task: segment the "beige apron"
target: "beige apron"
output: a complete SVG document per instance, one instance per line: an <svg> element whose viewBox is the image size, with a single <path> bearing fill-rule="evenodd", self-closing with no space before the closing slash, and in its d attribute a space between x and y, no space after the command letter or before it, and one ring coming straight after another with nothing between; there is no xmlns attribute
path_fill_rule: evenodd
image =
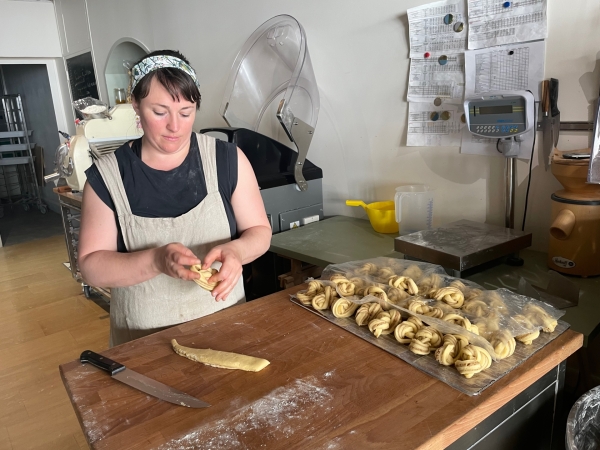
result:
<svg viewBox="0 0 600 450"><path fill-rule="evenodd" d="M218 187L215 138L197 133L197 139L208 192L206 198L190 211L176 218L146 218L133 215L123 184L115 155L109 154L99 159L96 164L114 202L125 245L130 252L159 247L174 242L179 242L189 248L201 260L214 246L231 241L229 222ZM224 302L218 302L205 290L192 281L186 281L161 274L145 282L129 287L111 289L110 316L110 347L115 346L147 335L168 327L198 318L236 304L245 302L245 297L242 277Z"/></svg>

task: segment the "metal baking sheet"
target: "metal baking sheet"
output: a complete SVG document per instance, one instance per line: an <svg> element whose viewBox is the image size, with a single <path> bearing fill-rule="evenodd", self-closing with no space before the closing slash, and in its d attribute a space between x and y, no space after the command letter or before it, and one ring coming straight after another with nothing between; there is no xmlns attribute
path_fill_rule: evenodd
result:
<svg viewBox="0 0 600 450"><path fill-rule="evenodd" d="M532 234L502 227L466 220L460 220L434 229L421 231L398 237L394 241L394 249L399 252L412 257L458 271L462 271L519 251L531 245Z"/></svg>
<svg viewBox="0 0 600 450"><path fill-rule="evenodd" d="M517 342L515 353L511 357L501 360L494 361L489 369L479 373L468 379L463 376L452 366L443 366L436 361L433 352L426 356L416 355L409 350L408 346L398 343L392 334L377 338L370 332L366 326L361 327L357 325L354 317L348 318L336 318L330 310L318 311L303 304L295 298L289 298L292 302L306 309L368 342L401 359L416 368L434 377L465 394L472 396L478 395L525 361L550 342L555 339L571 326L560 319L554 333L541 332L539 338L533 341L532 345L527 345Z"/></svg>

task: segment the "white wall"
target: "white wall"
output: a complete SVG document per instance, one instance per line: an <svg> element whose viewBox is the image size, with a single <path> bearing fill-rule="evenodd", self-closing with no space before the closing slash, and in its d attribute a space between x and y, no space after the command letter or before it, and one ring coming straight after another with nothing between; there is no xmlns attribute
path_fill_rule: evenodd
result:
<svg viewBox="0 0 600 450"><path fill-rule="evenodd" d="M425 182L436 188L435 225L464 218L504 225L504 158L462 155L457 148L406 148L407 104L405 100L409 66L406 9L428 2L423 0L379 0L375 1L305 0L301 2L289 0L225 0L218 2L206 0L148 1L87 0L94 55L102 95L107 96L103 73L110 49L118 39L129 36L153 50L163 48L179 49L188 57L198 73L202 86L203 104L196 124L198 128L225 124L218 112L229 70L238 51L249 36L261 23L278 14L287 13L299 20L308 35L308 45L321 95L321 111L308 158L324 169L325 214L360 215L360 211L345 206L344 200L354 198L370 201L392 199L396 185ZM561 120L590 120L592 90L597 93L600 77L600 2L596 0L549 0L546 76L560 79ZM534 249L545 250L547 246L551 193L561 187L536 156L534 160L527 227L534 235ZM520 225L524 200L528 165L522 160L518 165L518 178L516 223ZM578 148L588 145L588 135L562 133L558 148Z"/></svg>
<svg viewBox="0 0 600 450"><path fill-rule="evenodd" d="M54 7L51 2L31 2L4 0L0 0L0 57L15 57L19 58L36 57L45 57L52 58L61 56L61 51L55 16Z"/></svg>

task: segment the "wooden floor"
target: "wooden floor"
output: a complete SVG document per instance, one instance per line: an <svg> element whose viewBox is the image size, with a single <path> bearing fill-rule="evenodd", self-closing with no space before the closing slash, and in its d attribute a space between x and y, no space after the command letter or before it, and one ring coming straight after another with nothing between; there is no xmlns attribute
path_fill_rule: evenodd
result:
<svg viewBox="0 0 600 450"><path fill-rule="evenodd" d="M58 365L73 360L85 349L100 351L108 347L109 319L105 311L82 294L81 287L62 264L67 258L64 236L56 236L0 249L0 449L57 449L64 450L88 448L87 444L60 378Z"/></svg>

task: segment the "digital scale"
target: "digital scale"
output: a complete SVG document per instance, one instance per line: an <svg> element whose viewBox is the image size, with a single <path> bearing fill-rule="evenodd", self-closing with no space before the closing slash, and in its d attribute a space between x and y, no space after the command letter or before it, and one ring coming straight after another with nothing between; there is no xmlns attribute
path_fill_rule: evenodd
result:
<svg viewBox="0 0 600 450"><path fill-rule="evenodd" d="M523 261L517 255L519 251L531 245L532 234L514 230L514 197L516 181L516 160L521 150L521 144L528 133L535 133L534 96L530 91L501 91L465 98L464 105L466 124L471 133L484 138L497 139L496 149L506 157L506 208L505 227L490 225L467 220L462 220L440 227L408 234L395 239L395 250L404 254L405 258L425 261L443 266L450 275L461 277L465 272L492 261L507 257L507 263L514 265L522 265Z"/></svg>

